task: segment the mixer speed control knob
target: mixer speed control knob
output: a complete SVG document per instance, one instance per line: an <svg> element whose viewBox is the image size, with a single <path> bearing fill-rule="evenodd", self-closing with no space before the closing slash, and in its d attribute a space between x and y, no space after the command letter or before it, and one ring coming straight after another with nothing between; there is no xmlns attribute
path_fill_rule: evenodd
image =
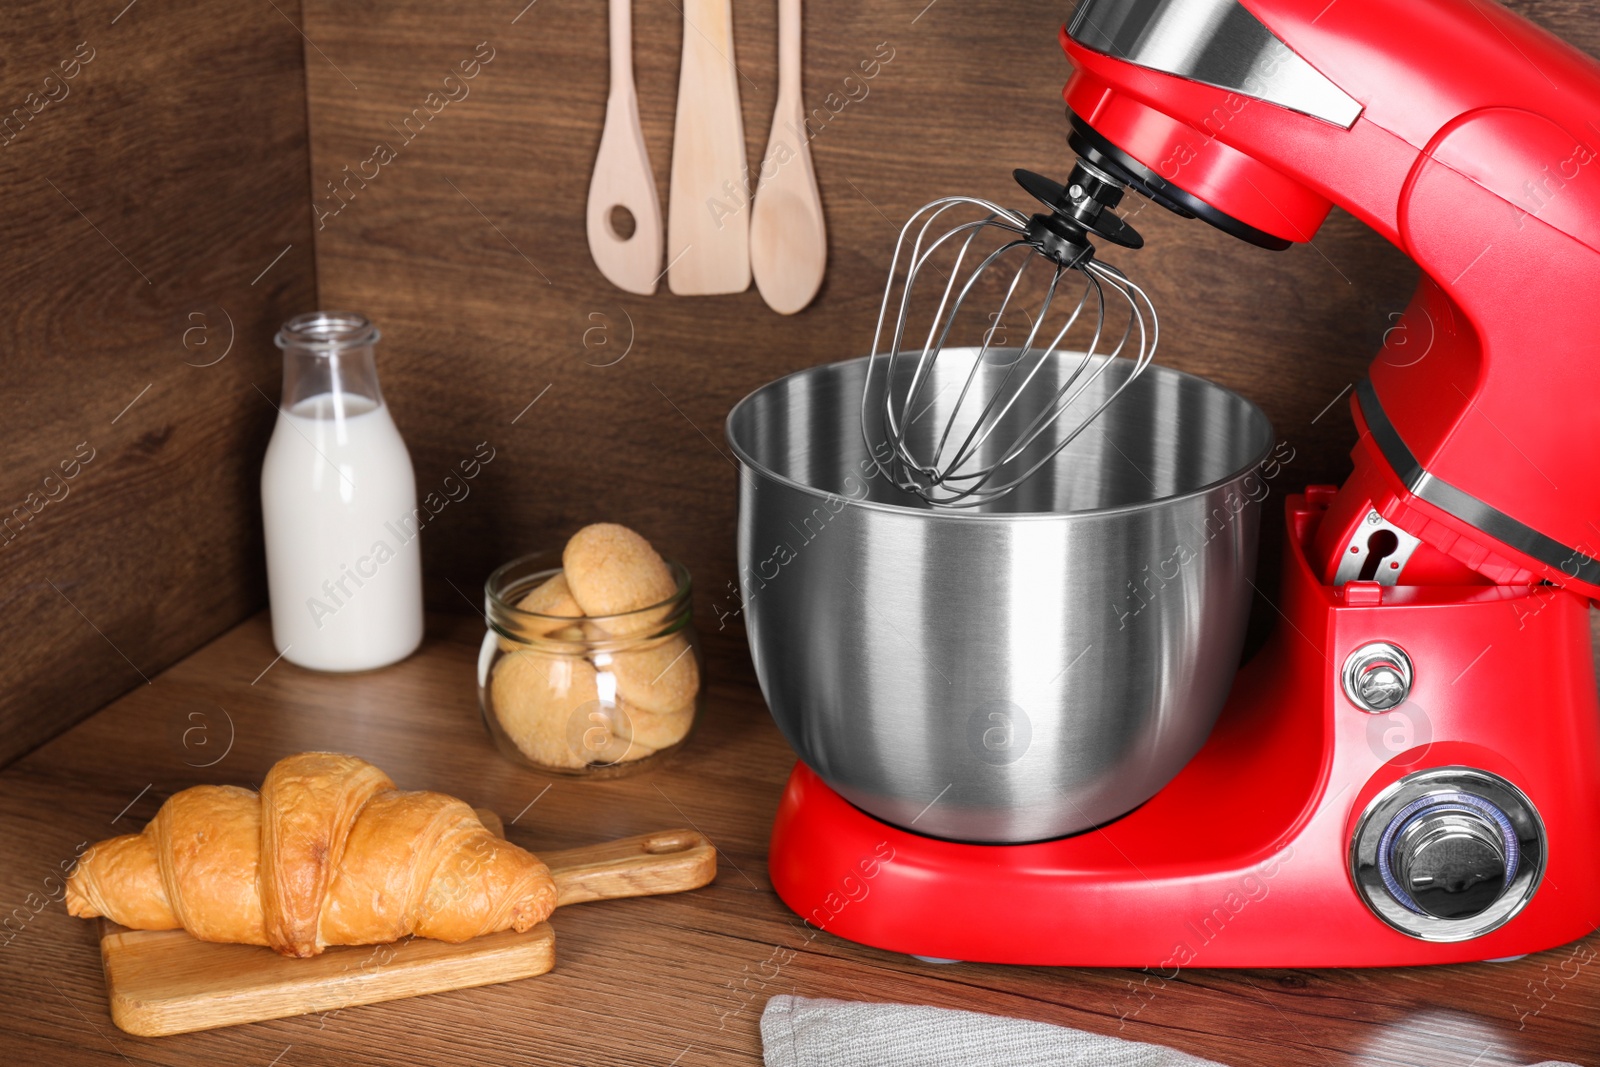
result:
<svg viewBox="0 0 1600 1067"><path fill-rule="evenodd" d="M1361 816L1351 843L1350 871L1360 896L1378 918L1409 935L1431 941L1458 941L1480 936L1507 922L1530 900L1542 876L1545 847L1543 825L1527 796L1500 776L1468 767L1443 767L1412 773L1377 794Z"/></svg>
<svg viewBox="0 0 1600 1067"><path fill-rule="evenodd" d="M1463 919L1486 912L1503 891L1515 869L1508 861L1508 834L1501 830L1504 814L1493 808L1487 813L1475 811L1460 799L1439 799L1408 820L1396 836L1389 859L1390 871L1403 894L1418 911L1444 919Z"/></svg>

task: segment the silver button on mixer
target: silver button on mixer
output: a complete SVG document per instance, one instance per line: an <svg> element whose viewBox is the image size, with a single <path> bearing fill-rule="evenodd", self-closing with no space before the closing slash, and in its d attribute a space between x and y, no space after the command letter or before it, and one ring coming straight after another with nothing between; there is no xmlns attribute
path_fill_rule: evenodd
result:
<svg viewBox="0 0 1600 1067"><path fill-rule="evenodd" d="M1444 767L1409 774L1378 794L1363 813L1352 840L1349 859L1352 877L1364 902L1382 921L1416 938L1451 943L1480 936L1504 924L1519 912L1536 890L1544 869L1544 829L1535 808L1521 791L1500 776L1465 767Z"/></svg>
<svg viewBox="0 0 1600 1067"><path fill-rule="evenodd" d="M1362 710L1375 714L1388 711L1403 703L1409 695L1413 680L1413 664L1404 650L1389 642L1372 642L1357 649L1346 659L1342 673L1343 689L1348 699Z"/></svg>

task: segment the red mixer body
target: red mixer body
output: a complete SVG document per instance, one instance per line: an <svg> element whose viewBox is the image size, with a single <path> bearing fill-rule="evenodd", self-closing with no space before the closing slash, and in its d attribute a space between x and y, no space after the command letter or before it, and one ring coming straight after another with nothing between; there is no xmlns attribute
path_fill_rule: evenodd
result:
<svg viewBox="0 0 1600 1067"><path fill-rule="evenodd" d="M1326 585L1307 556L1333 490L1286 501L1291 540L1279 605L1284 623L1239 675L1214 732L1201 752L1156 797L1118 821L1072 837L1026 845L964 844L933 839L887 825L848 804L803 764L792 773L774 825L769 868L775 890L809 925L849 940L921 956L1000 963L1144 967L1159 985L1188 967L1385 966L1497 959L1564 945L1600 926L1600 774L1594 773L1600 726L1591 659L1587 600L1551 587ZM1521 913L1483 937L1448 943L1420 940L1380 922L1359 897L1346 864L1355 822L1379 791L1421 768L1475 766L1515 783L1541 813L1550 845L1543 881ZM1373 639L1392 640L1410 650L1418 669L1410 700L1386 715L1370 715L1347 701L1332 665Z"/></svg>
<svg viewBox="0 0 1600 1067"><path fill-rule="evenodd" d="M997 847L935 840L886 825L847 804L804 765L793 771L774 826L770 867L775 889L810 924L852 940L923 956L1011 963L1143 966L1158 984L1189 966L1373 966L1488 960L1556 947L1600 927L1600 719L1590 641L1589 600L1600 592L1600 390L1593 387L1600 314L1600 64L1486 0L1151 0L1083 0L1062 41L1075 70L1064 92L1076 129L1156 190L1259 245L1309 241L1335 203L1383 235L1422 267L1421 284L1351 402L1360 436L1347 483L1289 499L1280 624L1266 649L1243 668L1209 742L1175 779L1140 808L1105 826L1063 840ZM1463 769L1506 783L1537 811L1543 860L1521 906L1498 924L1435 937L1385 919L1356 872L1368 819L1409 782ZM1182 30L1215 34L1221 24L1277 39L1243 80L1264 90L1255 95L1084 41L1148 43L1093 21L1157 17L1170 6ZM1374 643L1404 648L1416 670L1401 703L1380 714L1355 704L1348 662ZM1380 581L1355 580L1341 565L1379 526L1415 540ZM1312 105L1289 107L1272 96L1288 84ZM1418 825L1408 806L1389 826L1403 836ZM1150 55L1183 51L1171 33Z"/></svg>
<svg viewBox="0 0 1600 1067"><path fill-rule="evenodd" d="M1370 508L1491 582L1521 585L1536 577L1597 597L1600 584L1600 389L1595 389L1593 340L1600 330L1600 199L1600 63L1492 3L1475 0L1245 0L1242 5L1362 109L1350 127L1138 65L1061 38L1075 69L1064 95L1072 113L1166 181L1261 231L1292 241L1310 241L1332 204L1340 205L1407 253L1424 272L1419 289L1370 370L1374 406L1404 448L1358 450L1358 473L1332 514L1316 551L1330 580L1336 553Z"/></svg>

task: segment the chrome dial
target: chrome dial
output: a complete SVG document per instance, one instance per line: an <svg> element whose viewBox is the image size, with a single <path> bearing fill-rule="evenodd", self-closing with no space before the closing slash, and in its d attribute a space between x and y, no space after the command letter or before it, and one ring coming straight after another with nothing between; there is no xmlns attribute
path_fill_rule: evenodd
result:
<svg viewBox="0 0 1600 1067"><path fill-rule="evenodd" d="M1366 904L1384 922L1412 936L1432 941L1459 941L1483 935L1508 921L1533 897L1544 867L1544 832L1536 811L1523 793L1501 777L1466 767L1445 767L1410 774L1378 794L1364 812L1351 842L1350 865L1355 885Z"/></svg>

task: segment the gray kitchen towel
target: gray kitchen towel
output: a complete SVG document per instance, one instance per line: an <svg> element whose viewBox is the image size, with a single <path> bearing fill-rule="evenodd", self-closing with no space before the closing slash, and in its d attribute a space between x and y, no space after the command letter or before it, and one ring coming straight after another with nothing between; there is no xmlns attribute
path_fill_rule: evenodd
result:
<svg viewBox="0 0 1600 1067"><path fill-rule="evenodd" d="M1025 1065L1032 1067L1221 1067L1216 1063L1161 1047L1030 1021L922 1006L852 1002L781 995L769 999L760 1020L765 1067L969 1067ZM1550 1061L1535 1067L1575 1067Z"/></svg>
<svg viewBox="0 0 1600 1067"><path fill-rule="evenodd" d="M1036 1065L1040 1067L1220 1067L1215 1063L1159 1046L1119 1039L1037 1022L922 1006L851 1002L780 995L769 999L761 1018L765 1067L978 1067L982 1065Z"/></svg>

